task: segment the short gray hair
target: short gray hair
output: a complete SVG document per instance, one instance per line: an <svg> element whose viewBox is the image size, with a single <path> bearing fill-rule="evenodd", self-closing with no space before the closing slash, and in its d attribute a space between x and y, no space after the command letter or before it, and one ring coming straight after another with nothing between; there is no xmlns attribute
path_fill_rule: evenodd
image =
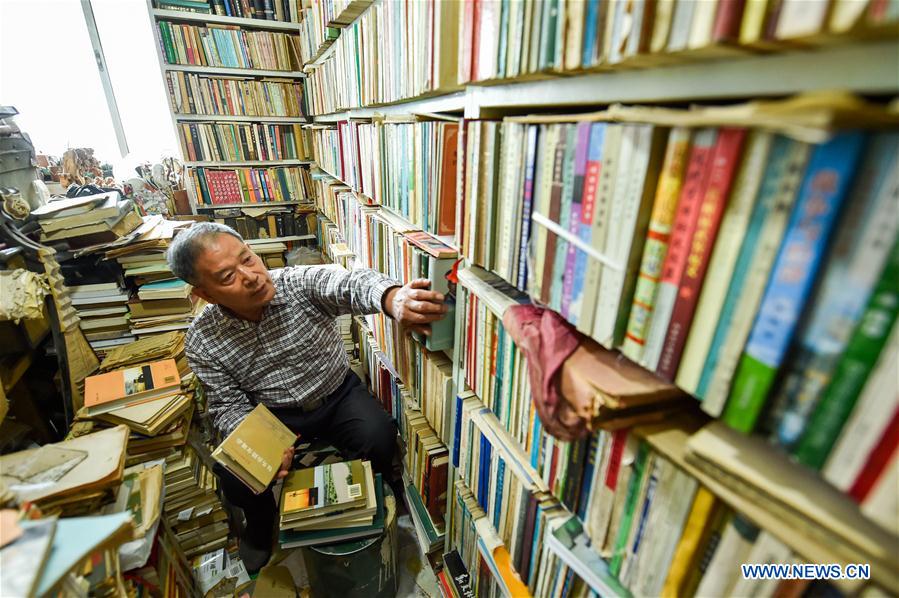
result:
<svg viewBox="0 0 899 598"><path fill-rule="evenodd" d="M214 237L223 234L228 234L243 242L242 236L232 228L216 222L202 222L193 224L190 228L180 231L175 237L167 252L166 257L168 265L175 276L192 285L197 286L198 278L195 266L200 253Z"/></svg>

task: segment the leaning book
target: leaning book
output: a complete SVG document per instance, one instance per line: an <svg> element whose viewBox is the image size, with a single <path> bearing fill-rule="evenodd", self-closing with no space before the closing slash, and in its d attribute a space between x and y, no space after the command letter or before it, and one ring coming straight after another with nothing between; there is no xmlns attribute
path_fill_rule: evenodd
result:
<svg viewBox="0 0 899 598"><path fill-rule="evenodd" d="M257 494L263 492L272 481L279 470L284 451L292 446L297 436L263 405L260 404L242 421L212 453L212 457L242 481Z"/></svg>

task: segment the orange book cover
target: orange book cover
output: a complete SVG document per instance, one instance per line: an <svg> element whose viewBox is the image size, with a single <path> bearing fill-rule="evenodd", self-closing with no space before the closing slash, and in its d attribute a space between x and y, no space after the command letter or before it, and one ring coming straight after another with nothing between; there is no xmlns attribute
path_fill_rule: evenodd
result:
<svg viewBox="0 0 899 598"><path fill-rule="evenodd" d="M86 378L85 383L84 403L90 413L100 413L126 405L164 396L177 391L180 387L181 379L174 359L168 359L126 368Z"/></svg>

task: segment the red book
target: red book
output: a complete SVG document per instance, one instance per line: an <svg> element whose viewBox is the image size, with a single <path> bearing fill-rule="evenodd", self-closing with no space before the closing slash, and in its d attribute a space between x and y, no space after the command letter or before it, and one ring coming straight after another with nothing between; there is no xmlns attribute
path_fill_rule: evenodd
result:
<svg viewBox="0 0 899 598"><path fill-rule="evenodd" d="M662 352L656 372L668 380L674 379L685 344L717 234L740 158L746 133L745 129L722 128L719 132L714 150L706 189L699 207L697 224L687 253L686 266L669 324Z"/></svg>
<svg viewBox="0 0 899 598"><path fill-rule="evenodd" d="M745 4L745 0L719 0L716 17L713 29L713 41L717 43L733 41L738 38Z"/></svg>
<svg viewBox="0 0 899 598"><path fill-rule="evenodd" d="M445 127L443 143L443 162L441 166L441 183L436 235L453 235L455 231L455 223L457 188L457 165L458 159L457 150L458 134L459 128L458 124L450 124Z"/></svg>
<svg viewBox="0 0 899 598"><path fill-rule="evenodd" d="M852 498L858 503L862 503L876 484L891 461L892 456L899 446L899 407L893 413L891 420L871 452L865 465L859 473L848 494Z"/></svg>

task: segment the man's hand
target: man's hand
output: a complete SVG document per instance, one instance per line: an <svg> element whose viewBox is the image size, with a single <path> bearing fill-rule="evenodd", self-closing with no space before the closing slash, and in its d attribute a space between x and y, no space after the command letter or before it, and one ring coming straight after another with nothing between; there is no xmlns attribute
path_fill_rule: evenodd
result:
<svg viewBox="0 0 899 598"><path fill-rule="evenodd" d="M444 294L428 290L431 282L425 279L416 279L404 286L391 288L386 292L383 301L385 313L401 324L412 330L426 335L430 334L430 323L442 319L448 310L444 303Z"/></svg>
<svg viewBox="0 0 899 598"><path fill-rule="evenodd" d="M276 479L282 479L287 476L291 468L294 456L295 448L292 446L285 449L278 473L276 475Z"/></svg>

